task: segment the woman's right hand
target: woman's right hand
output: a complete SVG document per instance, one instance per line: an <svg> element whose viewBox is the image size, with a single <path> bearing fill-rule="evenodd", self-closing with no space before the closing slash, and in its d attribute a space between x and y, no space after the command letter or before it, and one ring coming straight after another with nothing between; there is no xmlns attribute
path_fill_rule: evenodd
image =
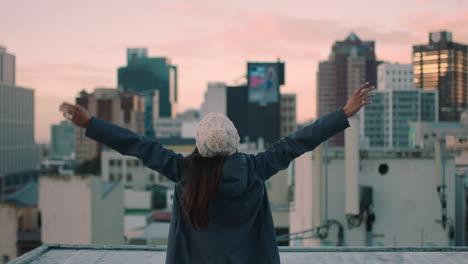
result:
<svg viewBox="0 0 468 264"><path fill-rule="evenodd" d="M368 93L376 88L372 87L369 88L369 83L367 82L362 85L362 86L358 88L355 92L349 99L347 103L343 108L343 110L345 114L348 118L354 115L364 106L372 103L372 101L370 101L366 100L373 96L376 94L370 94Z"/></svg>
<svg viewBox="0 0 468 264"><path fill-rule="evenodd" d="M78 104L74 105L65 102L60 105L60 110L63 114L64 117L69 120L74 124L80 127L84 128L88 128L91 122L91 117L92 117L86 109L79 105Z"/></svg>

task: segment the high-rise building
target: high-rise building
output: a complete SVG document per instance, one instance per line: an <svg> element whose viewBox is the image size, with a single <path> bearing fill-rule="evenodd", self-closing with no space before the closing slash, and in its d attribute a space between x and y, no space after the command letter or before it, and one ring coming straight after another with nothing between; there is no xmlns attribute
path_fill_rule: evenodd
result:
<svg viewBox="0 0 468 264"><path fill-rule="evenodd" d="M414 81L413 65L411 64L387 63L383 63L378 66L378 81L377 88L380 90L410 90L415 88Z"/></svg>
<svg viewBox="0 0 468 264"><path fill-rule="evenodd" d="M356 34L352 33L343 41L338 41L333 45L331 53L328 60L319 63L319 69L317 73L317 115L321 116L342 107L346 104L349 95L363 83L367 80L372 85L376 85L377 75L377 62L375 54L375 45L374 41L362 41ZM330 146L342 146L344 142L343 132L330 139Z"/></svg>
<svg viewBox="0 0 468 264"><path fill-rule="evenodd" d="M7 51L5 47L0 46L0 83L6 85L14 86L16 82L15 83L16 75L16 63L15 56L12 54L7 53Z"/></svg>
<svg viewBox="0 0 468 264"><path fill-rule="evenodd" d="M459 121L461 113L468 108L468 45L452 42L452 32L442 31L440 32L431 32L429 35L429 43L422 45L413 45L414 80L416 88L427 90L439 90L439 117L440 121Z"/></svg>
<svg viewBox="0 0 468 264"><path fill-rule="evenodd" d="M267 146L280 139L281 135L280 86L284 84L284 62L274 62L272 63L248 63L247 70L248 84L239 86L226 86L226 114L232 121L236 127L242 142L251 141L256 141L260 138L263 138L264 142Z"/></svg>
<svg viewBox="0 0 468 264"><path fill-rule="evenodd" d="M247 65L247 84L235 86L227 86L222 82L212 82L208 83L208 88L205 94L205 99L201 106L201 117L211 112L218 112L227 115L234 124L240 136L241 142L257 142L261 137L267 146L280 139L281 135L281 106L283 98L280 92L280 86L284 84L284 62L278 61L276 62L249 62ZM295 122L295 99L291 99L289 95L287 96L288 108L288 120L293 118ZM290 108L294 106L294 111Z"/></svg>
<svg viewBox="0 0 468 264"><path fill-rule="evenodd" d="M178 94L177 79L177 66L171 64L168 58L162 57L148 57L146 48L129 48L127 51L127 66L118 68L118 87L136 92L145 98L145 135L151 137L155 137L153 125L154 120L160 117L167 118L175 118ZM155 104L154 99L156 90L158 93L158 105ZM153 108L158 107L157 116L154 116L155 112Z"/></svg>
<svg viewBox="0 0 468 264"><path fill-rule="evenodd" d="M296 118L296 94L281 94L281 137L284 137L290 134L295 131L297 127Z"/></svg>
<svg viewBox="0 0 468 264"><path fill-rule="evenodd" d="M437 91L424 91L417 89L410 90L379 90L375 91L375 97L372 98L373 103L363 108L360 113L361 129L361 140L364 146L372 148L409 148L409 121L437 121L438 110L437 103L438 96Z"/></svg>
<svg viewBox="0 0 468 264"><path fill-rule="evenodd" d="M111 88L96 88L94 92L89 94L85 91L81 91L79 95L76 99L76 103L81 105L87 109L92 114L100 118L131 130L139 134L143 134L145 125L144 120L144 108L145 100L134 93ZM100 157L102 149L102 144L85 137L83 128L77 128L75 131L75 149L76 159L78 163L98 157Z"/></svg>
<svg viewBox="0 0 468 264"><path fill-rule="evenodd" d="M0 193L7 190L11 187L19 185L29 180L33 175L29 173L36 168L37 162L37 149L34 139L34 90L17 86L15 82L15 56L8 53L5 48L0 47Z"/></svg>
<svg viewBox="0 0 468 264"><path fill-rule="evenodd" d="M227 92L226 84L222 82L209 82L207 91L205 92L204 101L201 107L201 115L202 117L209 113L213 112L217 112L225 114L227 113L227 101L226 90Z"/></svg>
<svg viewBox="0 0 468 264"><path fill-rule="evenodd" d="M50 151L52 156L61 157L70 156L74 153L75 141L75 126L70 122L66 120L60 122L60 124L51 126L51 147Z"/></svg>
<svg viewBox="0 0 468 264"><path fill-rule="evenodd" d="M426 91L414 88L413 72L413 68L411 64L388 63L381 63L378 67L378 88L375 92L376 97L372 98L373 104L364 107L360 114L362 143L367 147L376 148L405 148L410 147L409 137L410 133L410 122L415 121L427 121L436 122L438 119L438 96L437 91Z"/></svg>

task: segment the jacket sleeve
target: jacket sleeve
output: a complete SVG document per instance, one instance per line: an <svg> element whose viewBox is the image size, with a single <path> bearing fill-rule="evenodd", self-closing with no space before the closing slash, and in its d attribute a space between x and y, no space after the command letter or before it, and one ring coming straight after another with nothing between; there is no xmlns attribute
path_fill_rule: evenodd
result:
<svg viewBox="0 0 468 264"><path fill-rule="evenodd" d="M179 181L183 170L184 158L181 154L177 154L171 150L164 148L159 142L137 134L129 130L103 120L96 117L92 117L90 125L85 131L85 135L90 138L98 141L124 155L134 156L141 160L144 164L146 166L157 171L171 180L175 182Z"/></svg>
<svg viewBox="0 0 468 264"><path fill-rule="evenodd" d="M292 160L298 157L304 153L312 150L324 141L349 127L349 123L342 109L340 109L325 115L318 119L313 123L293 133L279 141L274 143L266 151L261 152L254 156L254 162L257 173L265 180L267 180L279 171L287 168Z"/></svg>

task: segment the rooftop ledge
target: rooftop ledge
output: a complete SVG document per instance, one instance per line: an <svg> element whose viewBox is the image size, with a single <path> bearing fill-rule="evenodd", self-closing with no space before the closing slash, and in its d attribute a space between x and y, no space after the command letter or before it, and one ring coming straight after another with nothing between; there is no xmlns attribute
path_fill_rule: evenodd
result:
<svg viewBox="0 0 468 264"><path fill-rule="evenodd" d="M468 247L362 247L358 248L348 247L329 247L307 248L280 247L281 263L286 264L325 263L329 264L340 263L406 263L410 264L427 263L468 263ZM120 246L94 245L44 245L10 262L10 264L21 264L32 263L36 264L49 263L66 263L70 264L81 263L123 263L165 263L166 247L138 246L134 246L124 245Z"/></svg>

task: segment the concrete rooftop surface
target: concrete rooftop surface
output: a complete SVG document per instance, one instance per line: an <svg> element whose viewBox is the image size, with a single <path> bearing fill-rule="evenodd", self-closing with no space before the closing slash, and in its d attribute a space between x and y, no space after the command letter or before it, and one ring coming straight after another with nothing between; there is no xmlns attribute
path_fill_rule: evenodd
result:
<svg viewBox="0 0 468 264"><path fill-rule="evenodd" d="M406 248L374 247L353 248L339 247L300 248L280 247L281 264L307 264L311 263L318 264L325 264L345 263L350 264L367 263L371 263L375 264L384 263L430 264L434 263L468 263L468 247L450 247L446 248L434 247ZM44 245L10 262L10 264L22 264L65 263L69 264L86 263L92 264L103 263L114 263L118 264L122 263L165 263L166 247L130 246L126 245L120 246L76 245Z"/></svg>

